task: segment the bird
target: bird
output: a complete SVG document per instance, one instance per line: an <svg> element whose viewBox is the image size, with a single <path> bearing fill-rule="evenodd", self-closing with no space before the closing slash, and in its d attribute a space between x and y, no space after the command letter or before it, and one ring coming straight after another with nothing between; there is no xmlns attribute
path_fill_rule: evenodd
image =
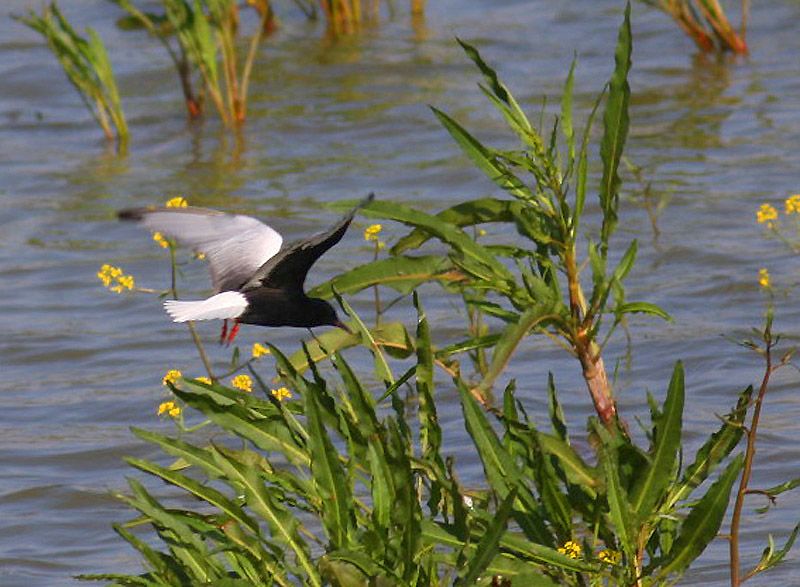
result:
<svg viewBox="0 0 800 587"><path fill-rule="evenodd" d="M326 231L283 247L283 239L279 233L256 218L199 207L145 207L124 209L117 213L121 221L131 221L204 254L208 262L214 295L206 299L193 301L165 300L164 308L174 322L224 319L220 341L229 344L234 340L241 324L275 327L285 326L310 328L320 326L334 326L349 332L349 328L339 319L335 310L327 301L306 296L304 284L308 271L319 258L342 239L357 211L375 198L372 192ZM226 327L230 319L233 324L229 334Z"/></svg>

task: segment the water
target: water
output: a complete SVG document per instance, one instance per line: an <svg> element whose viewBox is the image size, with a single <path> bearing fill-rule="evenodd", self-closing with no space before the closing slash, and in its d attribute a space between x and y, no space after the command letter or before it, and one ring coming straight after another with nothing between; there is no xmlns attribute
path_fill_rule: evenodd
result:
<svg viewBox="0 0 800 587"><path fill-rule="evenodd" d="M452 40L455 35L476 43L526 105L535 110L543 94L555 105L573 50L577 52L576 105L582 120L609 74L621 7L613 2L495 2L472 0L430 2L425 22L411 26L405 14L360 38L332 46L286 6L282 29L265 43L252 84L250 118L238 143L225 134L213 117L201 124L187 125L173 70L159 46L141 35L121 33L110 25L118 10L103 0L63 1L64 10L80 27L95 26L110 46L133 136L129 156L121 159L106 149L100 133L37 36L9 19L0 20L0 325L0 425L2 429L0 496L0 586L71 585L77 572L138 571L139 561L109 526L131 515L109 492L125 487L124 455L154 458L157 454L129 433L129 425L169 430L153 413L164 397L159 378L171 367L196 376L202 372L185 331L168 322L151 296L116 296L103 291L94 275L104 261L120 265L144 286L165 287L167 259L145 234L113 220L117 209L184 195L193 203L252 213L267 219L290 239L321 229L338 216L322 205L370 192L430 209L496 192L457 150L425 105L436 104L489 141L504 141L507 136L475 86L478 76ZM765 200L776 204L799 189L800 79L797 74L799 3L781 0L754 7L750 27L751 58L719 61L699 56L664 15L634 6L633 118L628 156L668 200L658 223L662 236L655 242L644 209L625 199L618 245L640 238L640 258L629 280L629 297L661 304L676 319L670 324L632 319L633 362L619 371L620 410L629 417L646 413L644 391L662 395L675 359L685 360L688 386L685 439L695 447L742 387L761 378L758 358L726 340L760 324L765 298L756 285L758 268L769 267L777 286L777 329L797 337L800 314L795 303L798 259L763 237L753 211ZM797 374L789 369L777 375L763 419L753 486L767 487L798 474ZM541 409L546 371L554 370L566 404L578 426L590 409L574 363L542 342L527 346L511 370L532 413ZM776 513L762 518L748 510L742 551L745 562L756 560L769 532L784 538L800 517L800 497L782 495ZM317 283L368 258L359 233L365 221L314 269L309 281ZM725 584L727 545L719 539L695 565L684 584ZM476 466L464 445L459 409L443 409L448 446L468 468ZM265 337L288 350L296 349L302 332L244 328L242 347ZM784 566L752 584L800 583L799 554L790 554ZM450 302L433 288L426 302L436 326L446 327ZM190 271L189 293L202 294L206 283L200 271ZM3 11L20 13L40 2L10 0ZM625 355L623 337L609 347L608 364ZM456 399L446 384L439 393L448 402ZM217 328L208 326L201 333L212 340ZM404 234L398 227L386 227L389 237ZM219 361L226 355L212 345L210 350Z"/></svg>

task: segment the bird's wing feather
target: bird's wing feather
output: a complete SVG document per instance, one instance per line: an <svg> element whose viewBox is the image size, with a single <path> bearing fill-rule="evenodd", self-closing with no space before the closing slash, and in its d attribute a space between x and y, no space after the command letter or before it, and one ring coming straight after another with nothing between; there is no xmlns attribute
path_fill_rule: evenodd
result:
<svg viewBox="0 0 800 587"><path fill-rule="evenodd" d="M292 292L302 292L305 279L310 268L324 253L340 241L350 224L356 212L362 207L374 199L374 194L370 194L334 225L326 231L303 240L294 242L264 263L247 283L243 289L262 287L280 289Z"/></svg>
<svg viewBox="0 0 800 587"><path fill-rule="evenodd" d="M206 255L214 289L218 292L238 289L251 278L258 268L279 252L283 239L275 230L256 219L245 215L235 215L197 207L178 208L143 208L124 210L119 213L120 219L137 221L144 227L163 235Z"/></svg>

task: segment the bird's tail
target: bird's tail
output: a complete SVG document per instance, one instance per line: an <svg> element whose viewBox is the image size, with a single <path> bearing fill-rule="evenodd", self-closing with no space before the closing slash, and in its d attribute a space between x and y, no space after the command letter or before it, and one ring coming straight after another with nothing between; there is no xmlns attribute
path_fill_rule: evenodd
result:
<svg viewBox="0 0 800 587"><path fill-rule="evenodd" d="M174 322L183 322L197 320L228 319L237 318L244 313L248 305L248 300L242 293L231 291L227 291L215 295L207 299L198 301L189 301L167 300L163 303L165 310L172 318Z"/></svg>

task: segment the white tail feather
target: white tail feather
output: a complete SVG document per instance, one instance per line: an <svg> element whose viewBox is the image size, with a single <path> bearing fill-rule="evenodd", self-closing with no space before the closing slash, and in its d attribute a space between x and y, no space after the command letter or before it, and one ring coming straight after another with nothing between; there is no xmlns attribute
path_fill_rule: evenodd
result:
<svg viewBox="0 0 800 587"><path fill-rule="evenodd" d="M168 300L163 303L166 311L172 318L174 322L183 322L196 320L231 319L241 316L249 305L245 296L238 292L226 291L204 300L196 301L186 301Z"/></svg>

